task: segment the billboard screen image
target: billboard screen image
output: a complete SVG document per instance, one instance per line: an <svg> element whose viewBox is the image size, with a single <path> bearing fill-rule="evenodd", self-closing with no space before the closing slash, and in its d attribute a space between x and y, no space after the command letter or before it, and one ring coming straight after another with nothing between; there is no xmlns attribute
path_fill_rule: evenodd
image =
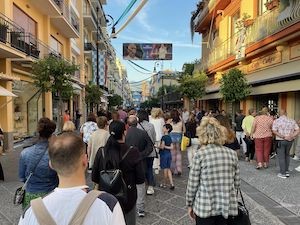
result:
<svg viewBox="0 0 300 225"><path fill-rule="evenodd" d="M123 59L128 60L172 60L172 44L168 43L123 43Z"/></svg>

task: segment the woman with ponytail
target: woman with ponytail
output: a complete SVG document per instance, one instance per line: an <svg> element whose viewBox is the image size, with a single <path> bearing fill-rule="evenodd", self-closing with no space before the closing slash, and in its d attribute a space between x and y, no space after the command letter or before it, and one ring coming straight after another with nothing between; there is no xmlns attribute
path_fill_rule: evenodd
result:
<svg viewBox="0 0 300 225"><path fill-rule="evenodd" d="M124 180L128 188L127 199L128 199L126 203L120 202L122 209L124 213L125 219L127 225L136 225L136 205L137 193L136 184L141 184L145 182L144 171L143 165L141 159L140 153L137 148L132 147L125 145L125 124L121 121L112 121L109 126L110 136L104 148L104 153L106 164L106 169L114 169L118 168L122 171ZM100 172L105 169L103 167L103 162L102 149L100 148L97 153L95 159L92 171L92 180L98 186L99 182ZM122 158L129 149L131 148L125 158L121 161Z"/></svg>

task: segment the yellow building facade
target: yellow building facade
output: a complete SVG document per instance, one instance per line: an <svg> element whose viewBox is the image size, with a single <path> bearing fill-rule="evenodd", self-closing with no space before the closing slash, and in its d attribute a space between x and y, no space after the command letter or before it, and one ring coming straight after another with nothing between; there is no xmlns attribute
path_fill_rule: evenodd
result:
<svg viewBox="0 0 300 225"><path fill-rule="evenodd" d="M281 108L286 109L289 116L297 120L300 119L300 44L299 40L300 36L300 1L293 0L204 0L198 3L197 8L192 17L193 26L193 30L202 36L202 56L201 63L196 65L196 69L206 71L209 77L209 85L207 88L207 94L199 101L198 106L206 110L213 109L223 109L230 111L231 105L222 101L222 97L219 92L219 80L223 74L232 68L238 68L244 72L248 81L252 86L250 96L245 100L240 102L240 108L246 113L249 108L255 108L259 111L263 106L267 106L276 113Z"/></svg>
<svg viewBox="0 0 300 225"><path fill-rule="evenodd" d="M73 81L74 95L70 101L65 102L64 107L71 111L71 118L73 118L76 110L84 111L83 97L84 93L84 85L86 81L83 37L84 37L83 8L82 1L76 0L0 0L0 86L6 89L17 96L13 97L0 96L0 124L5 134L4 149L11 149L14 139L30 136L35 134L37 122L40 117L45 116L55 120L59 116L56 96L55 93L50 93L42 94L33 84L31 72L32 62L50 55L56 56L80 66L80 70L74 72Z"/></svg>

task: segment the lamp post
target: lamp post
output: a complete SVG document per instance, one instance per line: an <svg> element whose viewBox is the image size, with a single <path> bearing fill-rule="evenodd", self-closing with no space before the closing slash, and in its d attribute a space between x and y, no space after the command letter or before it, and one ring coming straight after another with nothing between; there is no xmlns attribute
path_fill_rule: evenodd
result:
<svg viewBox="0 0 300 225"><path fill-rule="evenodd" d="M155 73L157 72L156 67L160 65L161 65L161 72L160 70L157 74L157 77L160 73L161 75L161 83L162 81L161 86L162 91L161 96L161 107L163 111L164 109L164 93L163 84L164 86L163 79L164 81L163 70L162 72L163 68L163 62L155 61L154 68L153 72Z"/></svg>

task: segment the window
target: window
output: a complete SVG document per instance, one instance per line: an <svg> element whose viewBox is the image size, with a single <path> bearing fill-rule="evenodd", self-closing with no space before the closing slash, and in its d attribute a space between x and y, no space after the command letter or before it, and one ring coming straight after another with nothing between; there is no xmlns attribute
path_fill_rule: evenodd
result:
<svg viewBox="0 0 300 225"><path fill-rule="evenodd" d="M240 13L239 11L237 12L233 15L232 14L231 21L231 36L232 36L236 33L238 32L237 23L237 22L240 17Z"/></svg>
<svg viewBox="0 0 300 225"><path fill-rule="evenodd" d="M35 21L19 8L15 5L13 5L13 19L15 23L16 23L23 28L26 33L30 33L32 35L36 37L37 35L37 22Z"/></svg>
<svg viewBox="0 0 300 225"><path fill-rule="evenodd" d="M50 47L54 50L61 55L62 55L62 44L56 39L52 36L50 36Z"/></svg>
<svg viewBox="0 0 300 225"><path fill-rule="evenodd" d="M265 5L268 0L258 0L258 14L261 15L267 12L268 11Z"/></svg>

